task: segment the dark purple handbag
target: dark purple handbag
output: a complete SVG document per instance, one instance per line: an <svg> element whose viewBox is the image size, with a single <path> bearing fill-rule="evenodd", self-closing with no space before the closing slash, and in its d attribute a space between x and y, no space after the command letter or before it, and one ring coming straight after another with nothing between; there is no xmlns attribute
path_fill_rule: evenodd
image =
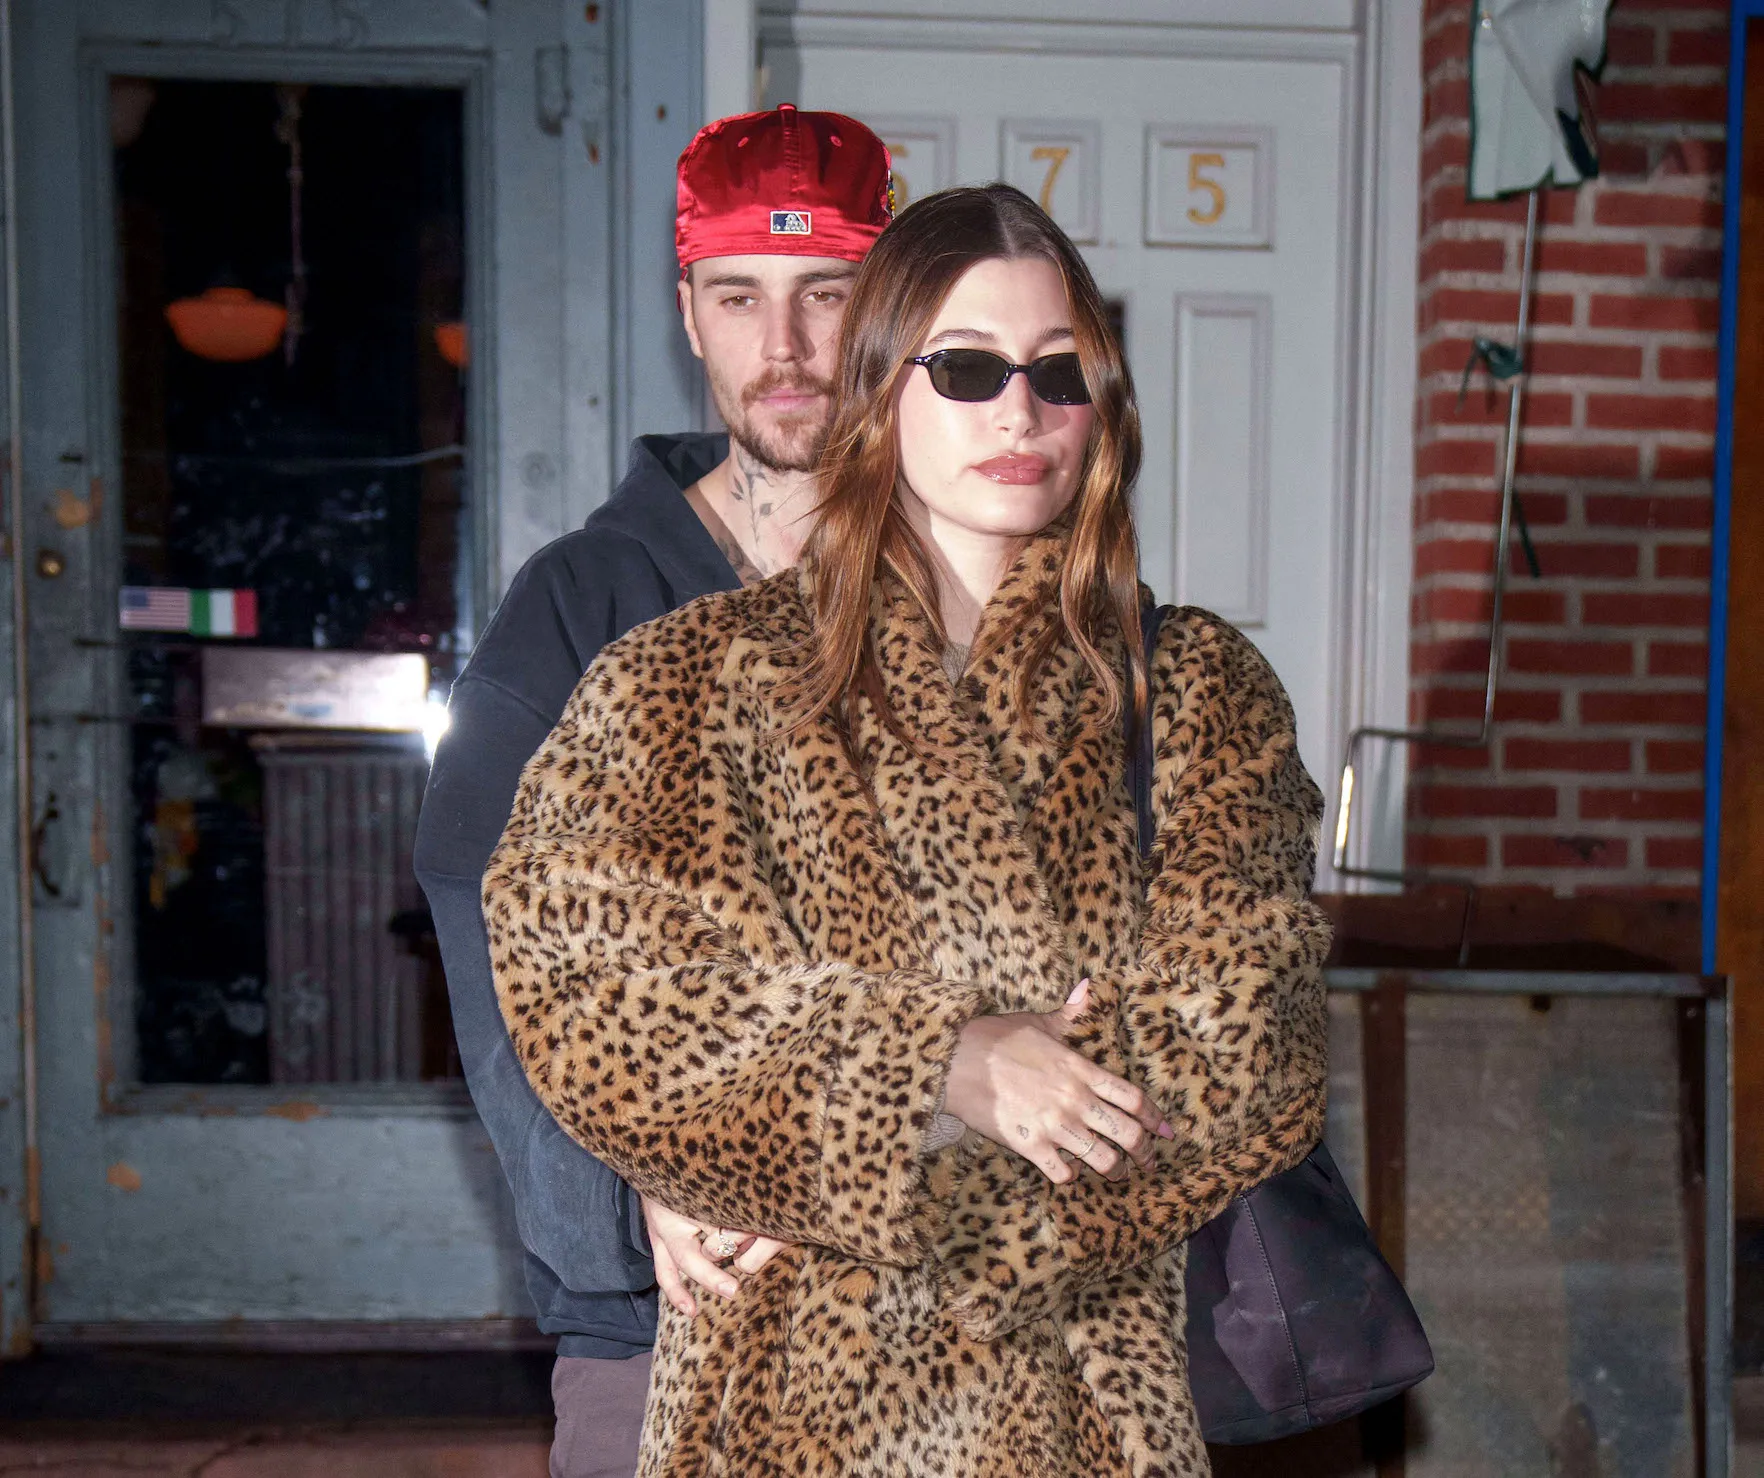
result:
<svg viewBox="0 0 1764 1478"><path fill-rule="evenodd" d="M1190 1383L1206 1442L1239 1446L1278 1439L1357 1415L1419 1383L1435 1369L1430 1344L1402 1284L1381 1254L1327 1148L1319 1143L1301 1163L1243 1194L1189 1239L1186 1282ZM1151 810L1152 736L1147 722L1128 748L1142 857L1149 854L1155 828ZM1169 606L1143 614L1148 670L1159 626Z"/></svg>

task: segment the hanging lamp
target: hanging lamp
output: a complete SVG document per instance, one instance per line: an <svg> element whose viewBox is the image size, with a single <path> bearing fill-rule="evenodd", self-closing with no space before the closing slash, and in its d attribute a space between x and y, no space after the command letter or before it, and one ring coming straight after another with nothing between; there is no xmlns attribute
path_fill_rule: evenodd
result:
<svg viewBox="0 0 1764 1478"><path fill-rule="evenodd" d="M434 341L441 356L455 369L462 370L469 364L469 344L466 327L463 322L455 320L438 323L433 330Z"/></svg>
<svg viewBox="0 0 1764 1478"><path fill-rule="evenodd" d="M289 151L288 169L291 278L281 305L256 297L245 288L224 284L212 286L200 295L171 302L164 311L179 344L194 355L218 362L244 362L262 358L281 345L286 363L292 367L298 342L305 329L304 317L307 277L303 246L303 164L300 129L304 85L277 84L278 114L274 135Z"/></svg>
<svg viewBox="0 0 1764 1478"><path fill-rule="evenodd" d="M254 296L248 289L236 286L213 286L198 296L176 300L164 310L178 344L192 353L215 362L244 362L264 357L280 345L289 319L286 307Z"/></svg>

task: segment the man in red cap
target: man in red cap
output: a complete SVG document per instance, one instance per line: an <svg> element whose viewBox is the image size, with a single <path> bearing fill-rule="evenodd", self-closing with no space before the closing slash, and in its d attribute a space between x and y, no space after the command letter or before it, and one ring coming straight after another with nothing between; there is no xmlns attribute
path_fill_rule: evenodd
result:
<svg viewBox="0 0 1764 1478"><path fill-rule="evenodd" d="M680 160L675 242L682 271L678 300L693 352L704 362L716 407L730 433L730 457L686 490L686 496L744 582L794 564L813 499L811 472L829 414L836 335L855 268L890 217L888 153L870 131L849 118L781 105L776 111L719 120L699 132Z"/></svg>
<svg viewBox="0 0 1764 1478"><path fill-rule="evenodd" d="M451 692L449 731L438 746L419 824L414 863L435 919L465 1077L508 1179L541 1329L561 1336L552 1385L558 1420L551 1461L552 1478L626 1478L636 1465L659 1283L669 1298L691 1300L688 1281L719 1290L730 1276L706 1256L697 1225L645 1200L567 1137L538 1103L505 1030L494 990L479 897L480 876L506 822L522 767L554 726L579 678L606 642L698 596L760 579L796 561L814 502L812 470L830 414L837 332L856 265L889 219L889 158L879 138L854 119L785 107L716 121L699 132L679 161L677 226L680 312L729 435L674 434L638 437L625 480L583 527L540 550L517 575Z"/></svg>

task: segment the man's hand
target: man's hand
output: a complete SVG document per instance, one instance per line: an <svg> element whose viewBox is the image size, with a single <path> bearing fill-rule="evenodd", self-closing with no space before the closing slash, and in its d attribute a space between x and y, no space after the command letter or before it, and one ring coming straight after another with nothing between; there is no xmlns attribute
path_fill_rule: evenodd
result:
<svg viewBox="0 0 1764 1478"><path fill-rule="evenodd" d="M789 1244L772 1239L708 1226L674 1212L645 1195L640 1199L652 1246L658 1286L675 1308L689 1317L697 1313L697 1305L688 1286L689 1282L724 1297L735 1297L741 1284L720 1262L735 1258L734 1267L749 1275L757 1272Z"/></svg>

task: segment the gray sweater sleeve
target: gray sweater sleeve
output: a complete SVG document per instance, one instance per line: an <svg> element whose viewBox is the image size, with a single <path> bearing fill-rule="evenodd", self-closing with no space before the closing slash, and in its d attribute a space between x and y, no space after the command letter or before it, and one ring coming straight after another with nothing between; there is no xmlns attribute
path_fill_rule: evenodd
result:
<svg viewBox="0 0 1764 1478"><path fill-rule="evenodd" d="M447 978L454 1024L467 1083L511 1188L521 1240L568 1288L583 1293L636 1293L653 1287L654 1274L638 1196L613 1172L562 1132L531 1089L504 1026L494 989L480 901L481 874L506 822L521 770L552 729L582 673L605 642L671 608L671 598L640 545L575 534L539 554L517 577L455 686L449 704L450 724L432 767L416 838L415 869L430 905Z"/></svg>

